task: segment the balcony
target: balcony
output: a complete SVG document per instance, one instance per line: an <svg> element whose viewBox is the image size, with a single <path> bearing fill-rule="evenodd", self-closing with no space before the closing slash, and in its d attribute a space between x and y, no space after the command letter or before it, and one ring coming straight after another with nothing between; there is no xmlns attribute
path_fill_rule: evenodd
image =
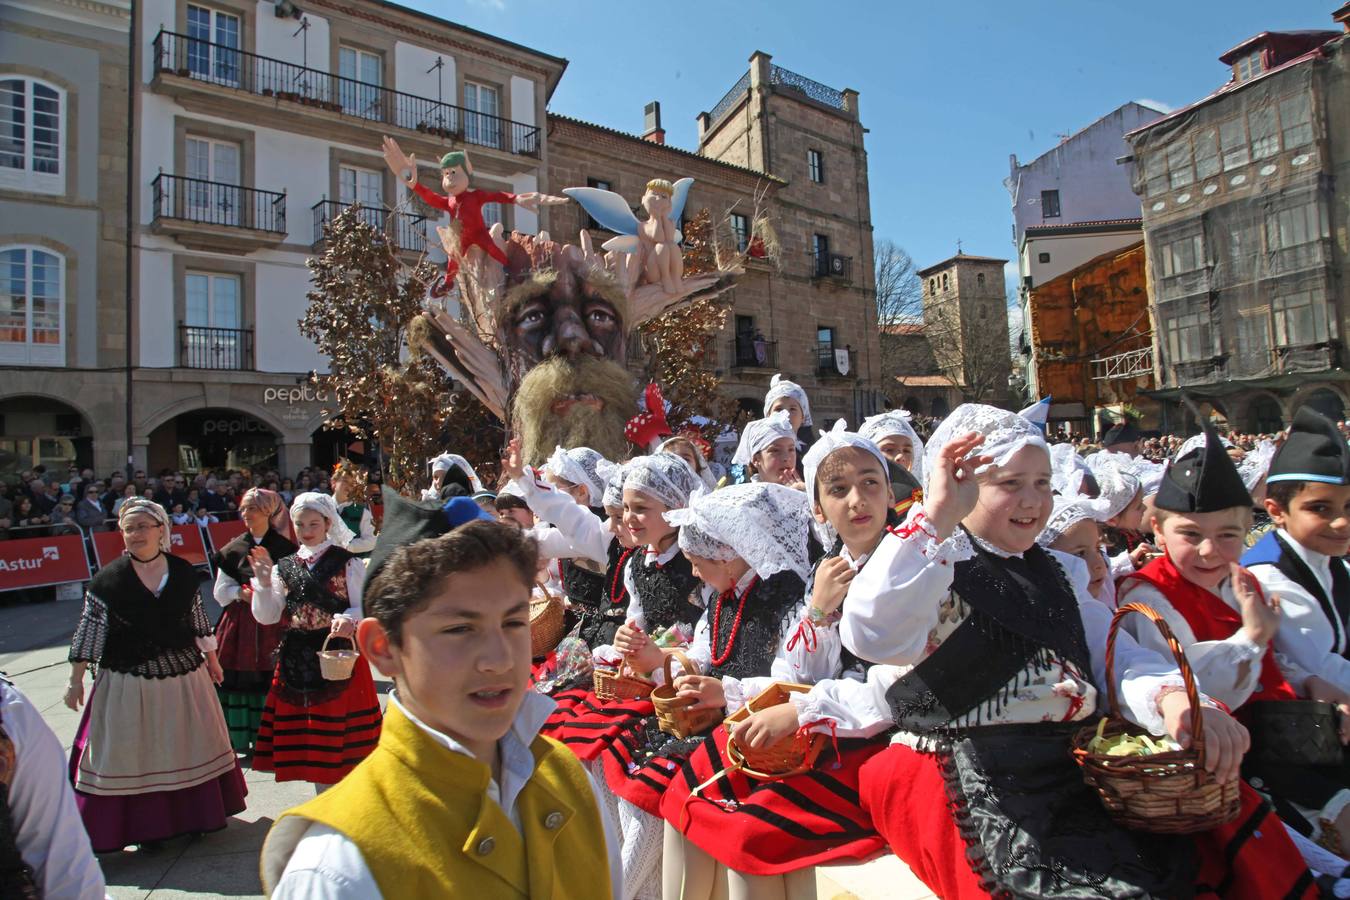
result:
<svg viewBox="0 0 1350 900"><path fill-rule="evenodd" d="M345 204L338 201L322 200L311 208L313 216L313 245L316 249L324 242L324 227L350 206L355 206L361 220L372 227L385 233L398 251L419 255L426 251L428 241L427 220L425 216L366 205Z"/></svg>
<svg viewBox="0 0 1350 900"><path fill-rule="evenodd" d="M853 258L837 254L824 254L822 255L814 255L812 261L812 277L816 279L831 279L846 283L852 283L852 268Z"/></svg>
<svg viewBox="0 0 1350 900"><path fill-rule="evenodd" d="M838 348L831 344L818 344L816 374L820 377L840 377L857 378L856 353L850 347ZM840 365L840 355L843 356L844 366Z"/></svg>
<svg viewBox="0 0 1350 900"><path fill-rule="evenodd" d="M280 114L278 123L283 127L300 111L354 129L344 136L355 142L368 141L370 134L391 126L424 135L438 148L446 143L467 144L518 156L540 157L541 128L417 96L161 29L153 41L153 85L179 97L203 93L219 96L214 87L255 99L261 115Z"/></svg>
<svg viewBox="0 0 1350 900"><path fill-rule="evenodd" d="M281 193L161 173L152 182L152 229L155 233L171 235L180 243L192 249L227 250L246 253L255 250L279 245L286 237L286 195Z"/></svg>
<svg viewBox="0 0 1350 900"><path fill-rule="evenodd" d="M253 331L249 329L235 329L194 326L180 323L180 357L179 364L182 368L245 371L253 370Z"/></svg>
<svg viewBox="0 0 1350 900"><path fill-rule="evenodd" d="M777 341L756 340L751 336L743 336L734 337L730 346L731 367L735 369L756 368L777 370Z"/></svg>

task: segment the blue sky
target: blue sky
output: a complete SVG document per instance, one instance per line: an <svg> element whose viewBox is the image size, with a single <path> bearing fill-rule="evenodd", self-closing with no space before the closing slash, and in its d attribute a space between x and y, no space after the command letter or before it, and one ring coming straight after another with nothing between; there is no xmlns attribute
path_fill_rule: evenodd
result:
<svg viewBox="0 0 1350 900"><path fill-rule="evenodd" d="M1011 152L1026 162L1124 102L1140 98L1178 108L1206 94L1228 78L1216 56L1248 37L1265 30L1334 29L1330 15L1341 0L1138 0L1129 4L1101 0L937 2L814 2L747 0L682 3L514 0L401 0L416 8L571 61L551 104L552 111L639 133L646 101L661 100L668 142L694 150L697 112L710 109L745 70L752 51L768 51L778 64L836 88L858 89L868 153L875 238L890 238L908 250L921 267L955 253L958 237L966 253L1012 257L1009 197L1002 184Z"/></svg>

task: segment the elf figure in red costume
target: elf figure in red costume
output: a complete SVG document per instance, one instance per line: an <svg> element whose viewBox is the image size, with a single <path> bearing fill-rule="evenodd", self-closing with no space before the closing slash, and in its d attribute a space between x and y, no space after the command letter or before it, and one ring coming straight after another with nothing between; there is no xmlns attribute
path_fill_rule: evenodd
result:
<svg viewBox="0 0 1350 900"><path fill-rule="evenodd" d="M484 254L505 267L507 260L501 226L495 224L491 230L484 223L482 207L490 203L515 204L537 214L539 206L566 203L568 198L530 192L517 194L503 191L487 191L469 188L473 169L467 151L451 151L441 157L441 185L446 194L439 194L419 183L415 156L404 154L395 140L386 136L383 142L383 154L388 168L425 203L431 207L449 212L452 224L459 232L458 254L448 252L444 288L448 291L458 273L461 258L480 262Z"/></svg>

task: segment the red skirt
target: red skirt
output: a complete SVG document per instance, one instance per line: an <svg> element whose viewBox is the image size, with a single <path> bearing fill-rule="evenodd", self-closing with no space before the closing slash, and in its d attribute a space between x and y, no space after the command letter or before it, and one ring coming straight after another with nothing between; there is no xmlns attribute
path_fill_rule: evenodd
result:
<svg viewBox="0 0 1350 900"><path fill-rule="evenodd" d="M728 773L692 796L692 791L731 764L726 754L728 731L720 726L687 759L661 799L660 813L694 844L734 871L760 876L775 875L823 864L866 860L884 851L886 845L861 805L858 790L859 772L864 763L887 747L884 739L840 742L838 757L832 748L825 749L813 770L773 782L750 778L738 771Z"/></svg>
<svg viewBox="0 0 1350 900"><path fill-rule="evenodd" d="M621 731L615 739L606 746L600 756L606 781L612 792L652 816L661 817L661 804L664 795L680 771L681 766L703 741L703 736L680 740L660 731L655 716L651 715L636 722Z"/></svg>
<svg viewBox="0 0 1350 900"><path fill-rule="evenodd" d="M368 663L363 657L357 659L352 676L340 694L325 702L307 707L296 705L278 696L279 681L275 680L267 699L255 746L252 768L258 771L275 772L277 781L308 781L321 784L335 784L372 752L379 740L382 715Z"/></svg>
<svg viewBox="0 0 1350 900"><path fill-rule="evenodd" d="M552 697L558 705L539 732L568 746L583 761L593 760L627 728L631 727L645 717L653 714L654 709L650 700L602 701L590 690L579 688L557 692Z"/></svg>
<svg viewBox="0 0 1350 900"><path fill-rule="evenodd" d="M286 629L286 624L262 625L252 616L250 603L241 599L226 606L216 627L217 651L220 664L227 676L222 688L234 691L257 690L261 693L268 690L276 663L276 653Z"/></svg>
<svg viewBox="0 0 1350 900"><path fill-rule="evenodd" d="M865 763L860 772L859 791L863 807L891 849L937 895L945 900L970 900L992 896L972 864L984 854L976 848L968 848L952 812L939 757L894 744ZM1214 896L1244 900L1268 898L1314 898L1319 895L1309 869L1269 806L1245 782L1242 786L1243 807L1240 815L1231 823L1193 837L1199 863L1195 891L1196 896Z"/></svg>

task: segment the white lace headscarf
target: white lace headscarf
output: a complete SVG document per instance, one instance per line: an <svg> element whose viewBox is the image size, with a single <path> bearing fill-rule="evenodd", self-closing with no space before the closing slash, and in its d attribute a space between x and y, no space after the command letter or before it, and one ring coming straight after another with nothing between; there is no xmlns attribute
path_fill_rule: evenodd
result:
<svg viewBox="0 0 1350 900"><path fill-rule="evenodd" d="M622 495L628 464L616 464L606 483L602 498L602 504L605 509L623 509Z"/></svg>
<svg viewBox="0 0 1350 900"><path fill-rule="evenodd" d="M677 435L662 441L657 448L656 453L672 453L672 450L667 449L669 445L675 442L683 442L692 448L694 454L701 464L701 469L696 472L708 490L715 490L717 485L717 477L712 470L709 462L697 444L685 436Z"/></svg>
<svg viewBox="0 0 1350 900"><path fill-rule="evenodd" d="M1262 440L1237 463L1237 468L1242 479L1249 492L1254 491L1260 482L1268 473L1269 468L1277 449L1273 441L1267 440Z"/></svg>
<svg viewBox="0 0 1350 900"><path fill-rule="evenodd" d="M476 472L466 459L458 454L444 453L430 460L429 463L432 474L438 471L447 471L452 467L460 469L467 477L474 492L483 491L483 485Z"/></svg>
<svg viewBox="0 0 1350 900"><path fill-rule="evenodd" d="M1079 454L1072 443L1059 443L1050 446L1052 469L1052 489L1061 496L1076 497L1082 495L1082 484L1084 476L1091 471L1088 462Z"/></svg>
<svg viewBox="0 0 1350 900"><path fill-rule="evenodd" d="M692 493L702 487L702 482L684 460L672 454L657 454L635 458L625 465L623 490L634 490L646 494L670 510L686 507Z"/></svg>
<svg viewBox="0 0 1350 900"><path fill-rule="evenodd" d="M1083 498L1056 497L1051 515L1044 529L1037 539L1038 544L1044 547L1048 547L1060 538L1072 527L1082 521L1097 521L1096 512L1091 500Z"/></svg>
<svg viewBox="0 0 1350 900"><path fill-rule="evenodd" d="M165 553L171 553L171 524L167 513L159 503L144 497L133 497L122 503L118 513L118 526L120 530L130 516L139 515L147 516L155 520L161 526L159 549Z"/></svg>
<svg viewBox="0 0 1350 900"><path fill-rule="evenodd" d="M785 409L764 418L747 423L742 433L733 461L737 465L749 465L755 455L780 438L793 438L795 447L796 432L791 426L790 415Z"/></svg>
<svg viewBox="0 0 1350 900"><path fill-rule="evenodd" d="M818 502L817 487L817 472L822 463L835 451L847 447L861 449L873 455L881 465L883 477L889 479L888 461L875 443L859 434L848 431L846 420L838 419L830 431L822 431L819 438L808 450L803 459L804 476L808 509L812 511ZM826 547L832 546L837 536L835 529L830 524L816 521L813 514L812 525L819 541Z"/></svg>
<svg viewBox="0 0 1350 900"><path fill-rule="evenodd" d="M992 464L980 467L975 474L1006 465L1015 454L1027 446L1039 447L1049 455L1049 449L1044 436L1034 424L1019 414L986 405L969 403L959 406L941 422L930 437L925 454L925 494L928 494L928 485L944 447L948 442L969 432L977 432L985 436L985 442L972 454L993 456Z"/></svg>
<svg viewBox="0 0 1350 900"><path fill-rule="evenodd" d="M614 466L597 451L586 447L581 447L565 450L560 446L556 446L554 452L545 464L544 468L557 478L586 487L588 496L588 506L596 507L601 504L605 486Z"/></svg>
<svg viewBox="0 0 1350 900"><path fill-rule="evenodd" d="M1122 465L1113 458L1122 454L1112 454L1108 457L1097 459L1102 454L1093 454L1087 460L1099 488L1099 496L1090 501L1096 512L1097 521L1105 522L1115 517L1125 510L1140 492L1141 485L1131 466Z"/></svg>
<svg viewBox="0 0 1350 900"><path fill-rule="evenodd" d="M808 398L803 388L796 383L783 378L782 374L775 374L771 380L770 387L765 396L764 407L764 417L768 417L773 403L782 397L791 397L797 400L802 409L804 426L812 426L813 422Z"/></svg>
<svg viewBox="0 0 1350 900"><path fill-rule="evenodd" d="M1173 463L1188 453L1198 448L1203 448L1207 446L1207 435L1203 432L1189 437L1172 457ZM1231 449L1235 446L1229 439L1219 436L1221 444L1225 451Z"/></svg>
<svg viewBox="0 0 1350 900"><path fill-rule="evenodd" d="M340 547L346 547L355 536L342 519L335 502L331 495L315 492L303 492L295 497L290 508L290 514L293 521L297 519L301 512L308 510L317 512L325 517L328 522L327 540Z"/></svg>
<svg viewBox="0 0 1350 900"><path fill-rule="evenodd" d="M730 486L712 493L698 493L691 499L688 507L666 513L665 521L680 528L679 545L685 554L718 560L740 558L762 579L784 571L792 571L805 582L810 568L807 552L807 536L812 520L804 493L781 485L766 483L748 483Z"/></svg>
<svg viewBox="0 0 1350 900"><path fill-rule="evenodd" d="M1136 461L1133 471L1140 482L1144 497L1148 497L1156 494L1160 488L1166 468L1165 464L1152 462L1141 458Z"/></svg>
<svg viewBox="0 0 1350 900"><path fill-rule="evenodd" d="M912 426L910 412L903 410L892 410L865 419L856 433L877 444L889 436L901 436L910 439L913 445L913 460L910 470L919 484L923 483L925 445Z"/></svg>

